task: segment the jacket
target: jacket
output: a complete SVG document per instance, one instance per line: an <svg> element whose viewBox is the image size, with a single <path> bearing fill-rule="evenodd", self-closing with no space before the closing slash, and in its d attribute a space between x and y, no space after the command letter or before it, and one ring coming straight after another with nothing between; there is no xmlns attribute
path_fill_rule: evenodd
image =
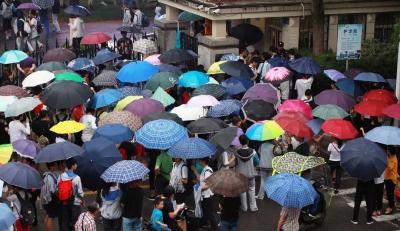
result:
<svg viewBox="0 0 400 231"><path fill-rule="evenodd" d="M122 191L117 187L111 187L109 193L105 196L101 196L102 201L102 205L100 209L101 215L103 218L108 219L117 219L121 217L122 215L122 209L120 200L122 195Z"/></svg>
<svg viewBox="0 0 400 231"><path fill-rule="evenodd" d="M236 170L244 175L249 178L251 178L255 177L256 173L253 161L254 156L257 154L253 149L247 147L243 147L243 148L237 150L236 155L238 162L238 164Z"/></svg>
<svg viewBox="0 0 400 231"><path fill-rule="evenodd" d="M82 187L81 179L79 176L72 172L68 171L61 174L58 180L59 183L62 180L72 180L72 184L74 197L74 205L80 206L84 195Z"/></svg>
<svg viewBox="0 0 400 231"><path fill-rule="evenodd" d="M52 201L53 197L53 195L57 190L57 184L58 174L54 172L45 172L44 175L44 180L43 178L44 183L40 191L40 197L42 205L44 205L48 204Z"/></svg>
<svg viewBox="0 0 400 231"><path fill-rule="evenodd" d="M270 142L265 142L260 146L258 154L259 152L260 156L260 162L259 167L263 169L272 169L272 162L273 156L274 158L273 151L274 145Z"/></svg>

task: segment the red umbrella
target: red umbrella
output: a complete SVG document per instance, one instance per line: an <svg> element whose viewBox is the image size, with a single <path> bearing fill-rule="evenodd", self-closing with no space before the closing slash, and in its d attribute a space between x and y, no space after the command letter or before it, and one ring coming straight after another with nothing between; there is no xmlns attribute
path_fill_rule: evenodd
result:
<svg viewBox="0 0 400 231"><path fill-rule="evenodd" d="M306 124L309 120L309 119L305 117L305 115L300 112L290 111L284 111L279 113L272 119L276 120L282 118L296 119L297 120L301 122Z"/></svg>
<svg viewBox="0 0 400 231"><path fill-rule="evenodd" d="M299 112L303 114L306 117L310 119L312 119L313 118L312 113L312 108L307 104L304 101L296 99L297 100L287 100L277 108L281 112L290 111L295 112Z"/></svg>
<svg viewBox="0 0 400 231"><path fill-rule="evenodd" d="M393 104L384 108L383 113L384 114L392 118L399 119L400 119L400 104Z"/></svg>
<svg viewBox="0 0 400 231"><path fill-rule="evenodd" d="M107 42L112 39L110 36L102 32L93 32L84 36L81 41L81 44L88 45L100 44L103 43Z"/></svg>
<svg viewBox="0 0 400 231"><path fill-rule="evenodd" d="M384 108L388 106L390 104L387 104L387 103L375 100L370 100L366 101L362 101L354 106L354 110L359 113L363 115L374 116L385 116L385 114L383 112Z"/></svg>
<svg viewBox="0 0 400 231"><path fill-rule="evenodd" d="M351 139L352 139L358 136L358 132L356 128L348 121L341 119L331 119L326 121L322 124L321 128L325 133L342 140Z"/></svg>
<svg viewBox="0 0 400 231"><path fill-rule="evenodd" d="M311 129L304 123L303 123L299 120L293 118L283 117L275 120L287 133L288 133L297 137L303 137L309 138L313 136L313 133Z"/></svg>
<svg viewBox="0 0 400 231"><path fill-rule="evenodd" d="M372 90L365 93L362 99L362 101L368 101L373 100L381 102L383 102L388 105L397 103L397 99L394 94L393 92L386 90L382 89L378 89L376 90Z"/></svg>

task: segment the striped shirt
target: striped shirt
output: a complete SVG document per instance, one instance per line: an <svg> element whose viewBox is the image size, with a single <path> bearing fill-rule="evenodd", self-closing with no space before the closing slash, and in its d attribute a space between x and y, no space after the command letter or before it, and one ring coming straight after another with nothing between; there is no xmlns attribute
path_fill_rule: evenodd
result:
<svg viewBox="0 0 400 231"><path fill-rule="evenodd" d="M302 209L294 208L290 208L282 207L281 213L280 215L284 217L285 217L285 221L282 227L282 230L285 231L298 231L299 229L299 222L298 222L301 210Z"/></svg>
<svg viewBox="0 0 400 231"><path fill-rule="evenodd" d="M75 224L75 231L96 231L96 225L94 217L90 212L83 212L85 213L81 213L76 223Z"/></svg>

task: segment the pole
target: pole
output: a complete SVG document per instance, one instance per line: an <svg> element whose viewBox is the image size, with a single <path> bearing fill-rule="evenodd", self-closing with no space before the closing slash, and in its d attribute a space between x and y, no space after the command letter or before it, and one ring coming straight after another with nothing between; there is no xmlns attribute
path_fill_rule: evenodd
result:
<svg viewBox="0 0 400 231"><path fill-rule="evenodd" d="M346 59L346 72L349 68L349 61L350 60Z"/></svg>
<svg viewBox="0 0 400 231"><path fill-rule="evenodd" d="M397 99L400 99L400 40L399 42L398 53L397 62L398 60L397 65L397 72L396 83L396 87L395 91ZM394 124L397 128L399 125L399 120L395 120L394 123Z"/></svg>

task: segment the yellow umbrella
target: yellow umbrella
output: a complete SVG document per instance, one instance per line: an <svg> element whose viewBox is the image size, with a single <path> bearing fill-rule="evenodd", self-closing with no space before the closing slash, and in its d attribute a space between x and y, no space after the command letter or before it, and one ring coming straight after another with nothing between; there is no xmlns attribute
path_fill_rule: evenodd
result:
<svg viewBox="0 0 400 231"><path fill-rule="evenodd" d="M225 73L224 71L220 69L220 65L226 62L227 61L220 61L213 63L209 68L207 72L207 74L211 75L214 74L221 74Z"/></svg>
<svg viewBox="0 0 400 231"><path fill-rule="evenodd" d="M82 123L81 123L71 120L67 121L62 121L50 128L51 131L58 134L70 134L79 132L83 130L86 126Z"/></svg>
<svg viewBox="0 0 400 231"><path fill-rule="evenodd" d="M4 145L0 145L0 164L5 164L9 161L13 151L13 148L11 144L2 144Z"/></svg>
<svg viewBox="0 0 400 231"><path fill-rule="evenodd" d="M118 102L114 109L114 111L122 111L127 105L136 100L143 98L143 96L128 96Z"/></svg>

